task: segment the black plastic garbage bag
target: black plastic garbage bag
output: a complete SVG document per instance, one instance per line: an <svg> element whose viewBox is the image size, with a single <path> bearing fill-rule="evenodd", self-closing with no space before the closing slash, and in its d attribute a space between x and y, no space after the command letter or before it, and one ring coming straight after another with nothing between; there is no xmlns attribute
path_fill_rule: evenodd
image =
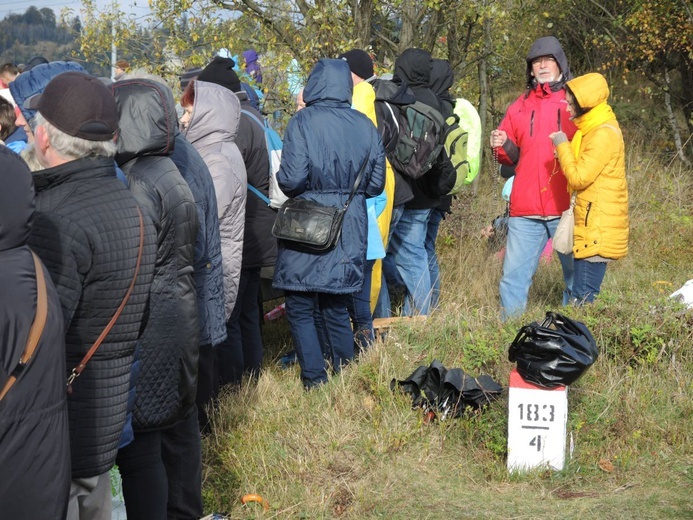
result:
<svg viewBox="0 0 693 520"><path fill-rule="evenodd" d="M399 386L406 393L412 396L412 407L437 411L441 419L449 417L459 417L467 408L478 409L497 399L502 391L502 387L487 375L474 378L466 374L462 369L456 368L448 370L439 361L434 360L429 367L420 366L407 378L401 381L393 379L390 386L393 391Z"/></svg>
<svg viewBox="0 0 693 520"><path fill-rule="evenodd" d="M517 363L517 370L526 381L550 388L562 385L569 385L576 381L598 358L598 348L592 335L584 324L554 312L548 312L542 323L534 322L521 328L509 349L509 360Z"/></svg>

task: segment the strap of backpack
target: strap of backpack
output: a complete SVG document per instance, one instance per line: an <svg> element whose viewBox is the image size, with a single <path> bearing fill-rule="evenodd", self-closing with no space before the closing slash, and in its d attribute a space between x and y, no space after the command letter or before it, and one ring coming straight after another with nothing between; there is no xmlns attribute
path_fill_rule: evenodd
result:
<svg viewBox="0 0 693 520"><path fill-rule="evenodd" d="M360 168L357 176L348 198L343 208L345 212L355 195L362 178L362 175L368 162L370 155L370 149Z"/></svg>
<svg viewBox="0 0 693 520"><path fill-rule="evenodd" d="M37 255L32 250L32 255L34 263L36 278L37 301L35 317L30 328L25 348L16 366L11 373L0 393L0 402L10 389L15 383L32 358L41 337L47 318L47 292L45 279L42 265Z"/></svg>
<svg viewBox="0 0 693 520"><path fill-rule="evenodd" d="M416 110L422 113L431 119L435 121L438 126L441 130L441 134L438 139L442 139L444 133L445 125L445 121L441 113L436 109L422 102L418 102L411 106Z"/></svg>
<svg viewBox="0 0 693 520"><path fill-rule="evenodd" d="M269 206L271 203L270 199L262 193L259 189L252 185L253 184L248 183L247 185L249 190L261 200ZM248 110L242 109L241 112L249 117L254 121L261 127L263 131L263 136L265 131L265 125L258 117ZM265 135L266 147L269 151L269 149L266 136ZM269 165L271 171L271 158Z"/></svg>
<svg viewBox="0 0 693 520"><path fill-rule="evenodd" d="M241 109L241 113L242 113L248 116L254 120L263 130L264 133L264 123L255 115L251 112L247 110L243 109Z"/></svg>
<svg viewBox="0 0 693 520"><path fill-rule="evenodd" d="M271 203L270 199L262 193L259 189L252 185L253 184L248 183L247 186L248 190L250 191L266 204L269 206Z"/></svg>
<svg viewBox="0 0 693 520"><path fill-rule="evenodd" d="M67 393L72 394L72 384L76 378L80 375L93 355L104 340L118 319L131 295L139 273L143 251L144 243L144 221L140 208L136 206L138 213L139 219L140 239L137 260L133 277L124 297L112 318L87 353L76 367L72 371L67 382Z"/></svg>

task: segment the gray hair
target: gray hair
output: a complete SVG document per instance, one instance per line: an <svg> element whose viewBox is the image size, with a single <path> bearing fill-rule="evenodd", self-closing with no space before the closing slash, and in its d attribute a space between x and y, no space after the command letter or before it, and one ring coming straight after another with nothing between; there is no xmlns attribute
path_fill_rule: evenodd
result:
<svg viewBox="0 0 693 520"><path fill-rule="evenodd" d="M30 143L21 151L20 155L24 160L32 172L43 170L44 166L40 163L37 157L36 152L35 143Z"/></svg>
<svg viewBox="0 0 693 520"><path fill-rule="evenodd" d="M77 159L87 157L114 157L117 150L117 145L113 140L101 141L93 141L71 136L57 128L49 122L38 111L35 117L36 121L35 126L43 126L47 133L51 145L60 156L71 159Z"/></svg>

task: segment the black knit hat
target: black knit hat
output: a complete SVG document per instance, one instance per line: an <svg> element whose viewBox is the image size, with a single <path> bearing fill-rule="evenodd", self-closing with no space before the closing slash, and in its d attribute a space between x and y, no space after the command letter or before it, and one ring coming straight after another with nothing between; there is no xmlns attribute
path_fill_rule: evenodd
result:
<svg viewBox="0 0 693 520"><path fill-rule="evenodd" d="M237 92L241 91L241 86L240 81L236 73L233 69L235 63L233 59L216 56L202 71L197 78L198 80L217 84L226 88L233 92Z"/></svg>
<svg viewBox="0 0 693 520"><path fill-rule="evenodd" d="M347 62L351 71L357 76L365 80L367 80L374 76L374 71L373 62L369 54L360 49L354 49L338 55L338 59L342 59Z"/></svg>
<svg viewBox="0 0 693 520"><path fill-rule="evenodd" d="M63 132L69 135L91 141L105 141L113 139L118 128L118 114L115 100L109 89L97 78L81 72L71 71L56 75L46 86L43 92L27 99L24 103L24 108L39 111L47 121Z"/></svg>

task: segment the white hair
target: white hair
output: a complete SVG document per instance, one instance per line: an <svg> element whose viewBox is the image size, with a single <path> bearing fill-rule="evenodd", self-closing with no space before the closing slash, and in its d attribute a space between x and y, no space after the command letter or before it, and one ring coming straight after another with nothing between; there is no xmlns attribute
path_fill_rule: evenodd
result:
<svg viewBox="0 0 693 520"><path fill-rule="evenodd" d="M87 157L114 157L117 150L117 145L113 140L99 141L94 141L72 136L58 129L48 121L40 113L36 113L36 126L44 126L51 145L60 156L71 159L77 159Z"/></svg>

